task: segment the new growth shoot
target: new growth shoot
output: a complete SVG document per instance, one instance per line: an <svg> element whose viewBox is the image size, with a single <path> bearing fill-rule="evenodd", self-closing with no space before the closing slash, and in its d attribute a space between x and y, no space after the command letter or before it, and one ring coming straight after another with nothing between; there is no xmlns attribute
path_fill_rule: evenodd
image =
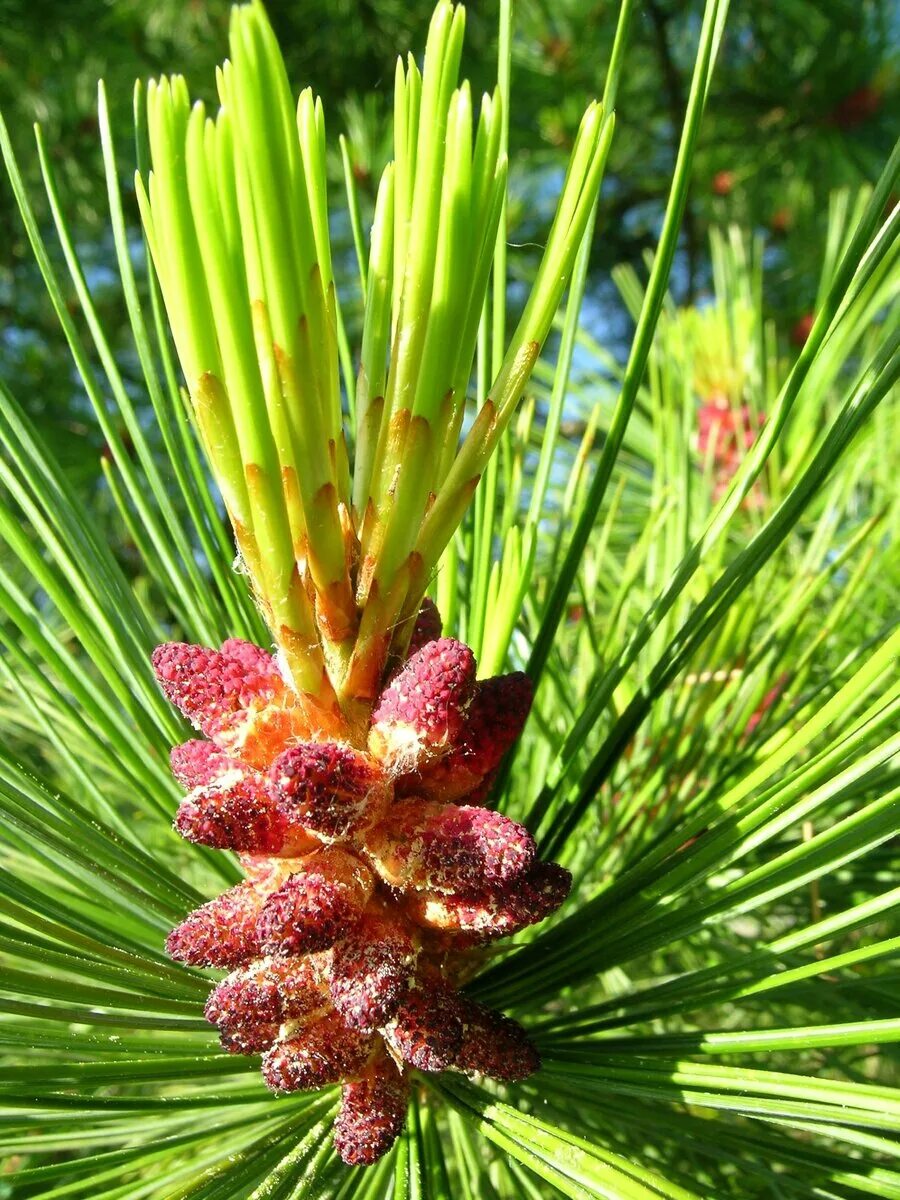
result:
<svg viewBox="0 0 900 1200"><path fill-rule="evenodd" d="M136 184L141 210L198 429L232 522L241 560L294 686L323 728L360 734L390 661L402 660L427 585L527 384L565 288L601 182L613 127L612 115L591 103L580 126L550 237L530 296L489 391L460 445L467 394L507 189L500 92L474 100L468 82L458 82L466 12L444 0L434 12L421 71L413 57L396 65L393 158L381 177L370 243L363 332L355 396L341 396L338 345L340 315L331 261L322 104L307 88L294 103L280 51L259 2L232 10L229 57L218 73L219 111L191 102L185 81L177 76L149 84L146 100L152 170ZM345 410L356 414L352 433L345 423Z"/></svg>

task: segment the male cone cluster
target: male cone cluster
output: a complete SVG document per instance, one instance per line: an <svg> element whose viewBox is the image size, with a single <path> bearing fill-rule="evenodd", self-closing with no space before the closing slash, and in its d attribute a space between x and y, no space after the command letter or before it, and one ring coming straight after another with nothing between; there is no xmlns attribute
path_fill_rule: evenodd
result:
<svg viewBox="0 0 900 1200"><path fill-rule="evenodd" d="M243 641L229 640L218 651L177 642L158 646L152 661L165 694L208 740L192 740L172 749L172 772L189 791L176 816L175 828L191 842L237 851L247 879L189 915L168 937L167 951L183 963L231 970L210 994L205 1014L218 1028L226 1050L262 1056L262 1076L273 1090L289 1091L344 1084L334 1142L347 1164L371 1164L387 1151L405 1123L409 1070L454 1070L509 1081L526 1077L540 1065L536 1051L519 1024L466 998L453 985L465 972L465 951L539 922L562 903L572 882L564 868L536 860L534 840L520 824L476 804L526 719L531 700L529 681L519 673L476 682L473 652L457 640L441 637L438 612L427 602L418 619L407 661L387 683L374 706L364 746L334 739L310 726L308 713L268 653Z"/></svg>
<svg viewBox="0 0 900 1200"><path fill-rule="evenodd" d="M725 395L715 394L698 409L698 452L704 459L711 458L714 477L713 500L717 502L725 492L748 451L754 443L765 418L762 414L754 415L747 403L733 408ZM763 499L761 492L756 487L745 502L747 507L760 507Z"/></svg>

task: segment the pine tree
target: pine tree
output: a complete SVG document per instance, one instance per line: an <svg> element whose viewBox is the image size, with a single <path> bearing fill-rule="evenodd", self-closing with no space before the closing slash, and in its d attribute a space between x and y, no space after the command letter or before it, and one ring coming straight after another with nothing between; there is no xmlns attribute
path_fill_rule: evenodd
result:
<svg viewBox="0 0 900 1200"><path fill-rule="evenodd" d="M763 316L763 247L733 227L713 234L714 304L680 311L666 295L727 2L707 0L666 214L646 282L630 269L616 273L636 331L623 369L578 324L633 9L624 1L603 97L585 110L547 244L518 325L507 337L506 154L510 108L511 5L502 5L497 91L477 102L460 78L465 12L440 0L423 56L396 65L393 160L383 174L367 249L347 173L365 323L358 348L346 333L330 243L324 109L308 90L294 103L276 42L259 3L234 9L215 115L194 104L178 75L136 89L137 186L148 253L146 280L137 272L102 86L100 129L118 267L155 430L146 429L104 330L58 198L52 158L38 130L38 158L69 282L45 246L4 125L0 143L24 226L106 445L104 480L143 569L132 583L37 431L6 389L0 395L2 708L7 737L0 755L3 1097L11 1195L118 1197L652 1197L900 1194L888 1046L900 1037L893 981L898 743L896 415L899 331L897 150L874 189L834 197L816 307L800 351L788 356Z"/></svg>

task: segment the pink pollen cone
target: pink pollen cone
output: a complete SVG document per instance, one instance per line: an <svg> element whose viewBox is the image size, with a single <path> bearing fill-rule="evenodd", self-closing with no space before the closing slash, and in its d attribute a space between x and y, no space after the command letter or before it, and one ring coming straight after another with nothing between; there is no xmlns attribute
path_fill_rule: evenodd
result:
<svg viewBox="0 0 900 1200"><path fill-rule="evenodd" d="M190 789L214 783L227 772L238 771L246 774L250 771L245 763L222 752L210 741L195 739L173 747L170 753L170 764L173 775L179 783Z"/></svg>
<svg viewBox="0 0 900 1200"><path fill-rule="evenodd" d="M348 746L335 743L301 743L291 747L279 756L269 772L269 778L277 792L282 810L294 820L323 838L339 840L352 836L379 818L389 799L381 769L369 756Z"/></svg>
<svg viewBox="0 0 900 1200"><path fill-rule="evenodd" d="M234 967L257 955L259 951L259 940L256 931L256 922L262 907L264 897L248 882L237 885L195 910L169 934L166 943L167 952L175 959L190 965L220 967Z"/></svg>
<svg viewBox="0 0 900 1200"><path fill-rule="evenodd" d="M342 851L332 849L310 855L301 870L291 874L283 884L266 899L257 925L262 952L278 954L301 954L327 949L356 923L369 899L374 882L370 873L361 861Z"/></svg>
<svg viewBox="0 0 900 1200"><path fill-rule="evenodd" d="M152 656L153 667L165 695L206 736L213 736L224 718L248 708L254 701L268 703L283 693L285 686L271 658L264 654L267 666L263 667L259 649L251 646L246 653L236 651L237 642L233 639L229 655L211 649L186 643L164 643L155 649Z"/></svg>
<svg viewBox="0 0 900 1200"><path fill-rule="evenodd" d="M380 1159L390 1149L403 1127L407 1110L409 1087L407 1078L388 1056L381 1054L367 1065L361 1077L344 1085L340 1112L335 1124L334 1144L342 1160L348 1165L368 1166Z"/></svg>
<svg viewBox="0 0 900 1200"><path fill-rule="evenodd" d="M530 867L535 851L534 840L525 828L502 814L477 807L462 807L415 799L408 799L394 803L383 822L367 835L366 849L381 877L392 886L402 889L412 888L451 893L482 892L486 884L500 885L520 875Z"/></svg>
<svg viewBox="0 0 900 1200"><path fill-rule="evenodd" d="M464 713L474 687L476 664L471 649L454 639L441 638L426 644L412 656L382 693L374 709L368 745L374 755L397 772L408 772L448 752L456 742L463 727Z"/></svg>
<svg viewBox="0 0 900 1200"><path fill-rule="evenodd" d="M264 778L253 772L225 787L210 786L195 788L179 806L174 824L176 830L189 841L221 849L230 849L243 852L277 854L284 846L289 823L266 787Z"/></svg>
<svg viewBox="0 0 900 1200"><path fill-rule="evenodd" d="M419 779L398 781L398 789L445 801L456 800L473 793L489 782L504 756L519 736L528 716L533 698L532 681L523 673L518 672L478 682L459 738L450 752L437 762L425 765Z"/></svg>
<svg viewBox="0 0 900 1200"><path fill-rule="evenodd" d="M275 1045L263 1056L262 1071L264 1082L273 1090L285 1092L318 1089L360 1072L373 1049L373 1040L346 1027L336 1013L331 1013L307 1026L298 1033Z"/></svg>
<svg viewBox="0 0 900 1200"><path fill-rule="evenodd" d="M416 951L411 938L400 922L374 914L366 914L349 935L335 944L328 973L332 1002L348 1025L364 1031L371 1031L383 1025L391 1018L408 988L416 958Z"/></svg>
<svg viewBox="0 0 900 1200"><path fill-rule="evenodd" d="M442 895L435 893L408 893L405 902L406 911L413 920L425 927L457 932L468 936L458 941L474 944L510 935L542 920L561 905L571 888L571 874L557 864L538 862L528 872L500 888L486 887L481 895Z"/></svg>
<svg viewBox="0 0 900 1200"><path fill-rule="evenodd" d="M222 656L238 665L249 674L267 675L275 671L273 656L262 648L238 638L230 638L225 641L220 648Z"/></svg>

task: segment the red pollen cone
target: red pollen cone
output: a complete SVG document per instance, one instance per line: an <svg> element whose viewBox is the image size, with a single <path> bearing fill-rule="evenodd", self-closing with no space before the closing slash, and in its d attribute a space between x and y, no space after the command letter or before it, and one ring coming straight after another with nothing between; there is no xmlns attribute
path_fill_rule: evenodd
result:
<svg viewBox="0 0 900 1200"><path fill-rule="evenodd" d="M442 620L437 607L431 599L426 597L423 601L415 622L408 649L407 658L411 657L426 644L440 638L442 631Z"/></svg>
<svg viewBox="0 0 900 1200"><path fill-rule="evenodd" d="M180 804L174 823L175 829L189 841L217 848L253 853L278 853L284 846L288 825L288 821L267 789L261 776L248 775L227 787L208 786L197 788Z"/></svg>
<svg viewBox="0 0 900 1200"><path fill-rule="evenodd" d="M454 1065L464 1073L481 1074L503 1082L511 1082L525 1079L540 1068L540 1056L521 1025L502 1014L473 1002L465 1001L463 1035Z"/></svg>
<svg viewBox="0 0 900 1200"><path fill-rule="evenodd" d="M259 940L256 930L256 924L264 898L249 882L237 885L194 911L169 934L166 943L167 953L177 960L191 965L217 967L234 967L256 956L259 951Z"/></svg>
<svg viewBox="0 0 900 1200"><path fill-rule="evenodd" d="M208 1020L222 1029L232 1030L255 1021L281 1022L288 1019L298 1020L318 1011L328 1004L327 994L307 958L292 957L283 959L264 958L247 967L234 971L216 986L209 997L204 1011Z"/></svg>
<svg viewBox="0 0 900 1200"><path fill-rule="evenodd" d="M425 927L464 933L471 944L510 935L545 918L563 903L571 887L571 875L557 864L538 862L530 871L501 888L486 887L481 895L441 895L437 893L410 893L405 902L406 910L413 919Z"/></svg>
<svg viewBox="0 0 900 1200"><path fill-rule="evenodd" d="M271 1047L263 1057L262 1072L264 1081L272 1090L286 1092L321 1088L361 1071L373 1047L374 1040L346 1027L335 1012L312 1023L295 1034Z"/></svg>
<svg viewBox="0 0 900 1200"><path fill-rule="evenodd" d="M404 1061L417 1068L427 1071L441 1071L453 1065L462 1043L463 1025L460 1002L456 993L439 979L421 979L406 995L385 1032L386 1039Z"/></svg>
<svg viewBox="0 0 900 1200"><path fill-rule="evenodd" d="M373 883L372 876L359 860L341 851L327 850L308 856L303 868L291 874L283 884L269 895L262 909L257 926L261 948L266 954L303 954L326 949L357 922L371 894Z"/></svg>
<svg viewBox="0 0 900 1200"><path fill-rule="evenodd" d="M329 972L329 983L332 1002L347 1024L360 1030L369 1031L384 1025L394 1014L409 985L416 959L416 949L408 932L399 921L377 915L366 915L351 933L336 944L333 950Z"/></svg>
<svg viewBox="0 0 900 1200"><path fill-rule="evenodd" d="M301 743L291 747L280 755L270 770L269 777L278 796L283 811L306 828L327 839L344 839L359 832L379 818L387 802L387 791L381 769L369 756L348 746L330 743Z"/></svg>
<svg viewBox="0 0 900 1200"><path fill-rule="evenodd" d="M438 611L426 601L414 626L409 658L387 683L374 707L366 750L348 742L321 740L269 653L234 638L217 651L173 642L156 650L153 664L166 694L210 740L189 740L171 751L172 773L189 790L176 814L175 827L189 841L236 852L247 880L189 914L166 941L169 955L188 964L231 970L209 995L205 1013L229 1053L263 1054L262 1074L270 1089L287 1092L343 1084L334 1145L348 1165L372 1164L389 1149L403 1125L408 1099L407 1065L425 1071L455 1070L508 1082L524 1078L539 1067L537 1052L520 1025L457 994L453 985L463 961L455 954L538 922L562 903L572 882L562 867L535 861L535 842L523 825L471 802L485 790L528 716L532 686L522 673L476 682L473 652L453 638L442 638Z"/></svg>
<svg viewBox="0 0 900 1200"><path fill-rule="evenodd" d="M486 884L504 884L530 868L535 850L534 840L524 827L501 814L477 807L462 807L415 799L408 799L394 803L383 822L371 831L367 839L367 850L380 876L393 887L452 893L481 892Z"/></svg>
<svg viewBox="0 0 900 1200"><path fill-rule="evenodd" d="M346 1084L343 1089L340 1113L335 1123L334 1144L342 1160L349 1165L370 1165L379 1159L390 1149L403 1127L406 1115L409 1091L408 1079L388 1055L381 1054L368 1064L361 1077Z"/></svg>
<svg viewBox="0 0 900 1200"><path fill-rule="evenodd" d="M505 755L521 733L527 719L533 699L533 686L525 673L517 672L481 681L477 684L460 736L451 751L442 759L423 768L417 790L404 780L399 784L402 790L416 790L426 796L449 802L470 795L493 775Z"/></svg>
<svg viewBox="0 0 900 1200"><path fill-rule="evenodd" d="M476 661L469 647L451 638L441 638L427 643L412 656L382 693L373 712L369 749L390 768L399 772L409 771L448 752L455 743L463 727L464 711L471 698L475 680Z"/></svg>

